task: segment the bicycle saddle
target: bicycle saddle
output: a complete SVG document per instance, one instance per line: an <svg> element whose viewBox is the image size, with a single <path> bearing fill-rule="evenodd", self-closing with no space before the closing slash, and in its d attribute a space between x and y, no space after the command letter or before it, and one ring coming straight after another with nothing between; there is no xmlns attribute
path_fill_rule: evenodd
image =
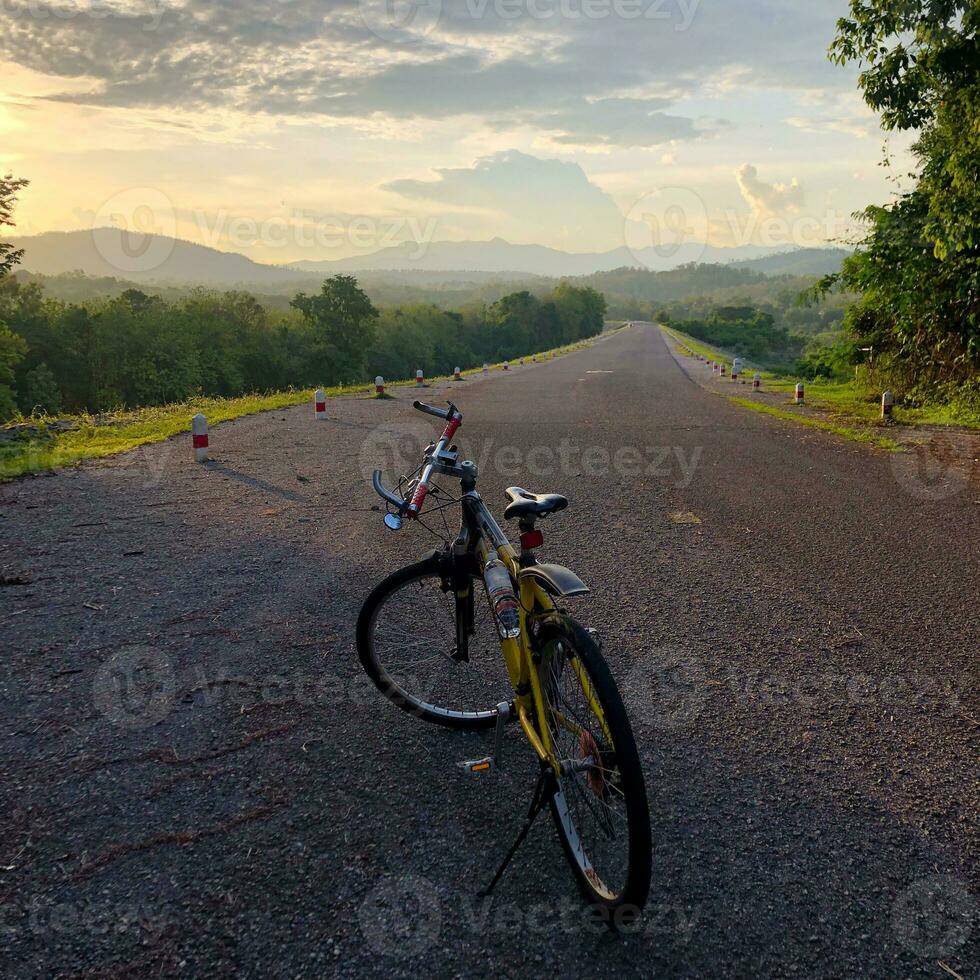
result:
<svg viewBox="0 0 980 980"><path fill-rule="evenodd" d="M564 510L568 505L568 499L558 494L534 494L524 489L517 487L510 487L504 492L511 502L506 508L503 515L506 520L531 515L541 517Z"/></svg>

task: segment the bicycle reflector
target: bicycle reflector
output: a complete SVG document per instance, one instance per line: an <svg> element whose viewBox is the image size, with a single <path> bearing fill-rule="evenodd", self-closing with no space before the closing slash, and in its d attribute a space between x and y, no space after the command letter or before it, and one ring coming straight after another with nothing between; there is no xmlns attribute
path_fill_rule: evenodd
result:
<svg viewBox="0 0 980 980"><path fill-rule="evenodd" d="M520 539L522 550L529 551L542 546L544 542L543 533L539 530L538 529L521 534Z"/></svg>

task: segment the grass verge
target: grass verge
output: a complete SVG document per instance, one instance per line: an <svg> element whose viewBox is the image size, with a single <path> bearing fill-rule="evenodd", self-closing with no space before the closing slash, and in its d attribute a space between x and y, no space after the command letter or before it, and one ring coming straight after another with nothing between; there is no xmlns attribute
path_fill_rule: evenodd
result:
<svg viewBox="0 0 980 980"><path fill-rule="evenodd" d="M764 381L766 390L791 396L798 381L805 380L807 405L830 412L846 421L875 422L880 419L880 406L881 390L875 390L865 381L807 380L749 366L746 373L758 371ZM896 405L892 417L895 423L911 426L921 425L958 426L980 430L980 412L966 406L954 404L935 404L916 407ZM709 359L731 362L734 355L702 343L678 331L661 325L661 329L686 348ZM690 356L681 351L682 356Z"/></svg>
<svg viewBox="0 0 980 980"><path fill-rule="evenodd" d="M733 403L747 409L804 426L825 431L849 440L871 445L890 452L903 452L902 447L894 441L875 433L799 414L747 399L731 396L725 396Z"/></svg>
<svg viewBox="0 0 980 980"><path fill-rule="evenodd" d="M203 397L180 403L111 414L106 416L61 416L57 419L26 419L31 428L11 439L0 439L0 481L75 465L83 461L113 456L187 432L191 417L198 413L206 414L210 426L249 415L309 403L312 399L312 389L287 391L225 399ZM600 338L618 332L619 328L579 342L511 361L512 367L531 362L533 356L538 362L590 347ZM339 386L325 390L328 397L363 394L376 398L372 383L353 386ZM385 382L391 388L416 387L412 380ZM464 377L481 376L483 367L463 372ZM452 374L426 380L434 382L452 380ZM72 428L65 430L54 423L68 423ZM494 370L503 367L501 362L490 366Z"/></svg>

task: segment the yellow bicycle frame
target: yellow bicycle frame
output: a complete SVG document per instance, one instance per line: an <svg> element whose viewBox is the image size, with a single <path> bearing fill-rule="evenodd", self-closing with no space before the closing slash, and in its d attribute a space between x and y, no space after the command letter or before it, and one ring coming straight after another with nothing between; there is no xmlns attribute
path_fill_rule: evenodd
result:
<svg viewBox="0 0 980 980"><path fill-rule="evenodd" d="M533 577L520 575L519 555L513 545L506 543L497 548L496 555L504 564L518 585L521 635L515 639L500 639L501 648L515 696L514 705L517 718L529 742L539 758L555 772L556 776L561 775L561 763L556 753L547 720L550 710L543 693L540 671L534 660L531 644L530 617L541 618L556 613L557 609L551 596ZM593 712L608 736L606 721L587 675L576 657L572 665ZM490 544L483 538L476 547L481 571L491 556ZM578 730L578 726L562 718L563 723Z"/></svg>

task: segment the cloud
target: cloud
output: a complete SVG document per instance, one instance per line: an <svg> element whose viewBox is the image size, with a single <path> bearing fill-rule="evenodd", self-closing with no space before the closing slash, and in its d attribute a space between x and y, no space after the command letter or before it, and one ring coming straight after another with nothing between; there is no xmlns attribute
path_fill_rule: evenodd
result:
<svg viewBox="0 0 980 980"><path fill-rule="evenodd" d="M758 178L757 167L746 163L736 172L736 179L743 198L758 214L767 216L797 212L804 203L804 195L803 188L795 177L789 184L778 183L768 184Z"/></svg>
<svg viewBox="0 0 980 980"><path fill-rule="evenodd" d="M166 109L173 112L221 107L241 112L363 120L377 114L398 119L501 115L553 134L566 145L653 146L670 139L694 139L698 133L691 120L664 111L679 92L695 93L737 63L748 66L740 78L746 83L801 88L826 81L832 71L814 37L832 37L834 16L808 0L736 0L693 7L690 0L650 0L646 9L657 16L640 20L618 13L615 3L592 5L606 16L587 16L588 5L546 0L514 5L474 0L441 0L441 16L398 22L391 31L378 24L387 0L199 0L117 0L99 4L98 17L77 0L4 0L0 5L0 58L66 82L59 99L75 104ZM86 91L78 91L77 80L86 79Z"/></svg>
<svg viewBox="0 0 980 980"><path fill-rule="evenodd" d="M694 121L688 118L668 114L662 110L671 103L664 99L610 98L583 102L557 111L536 116L533 121L539 128L558 132L554 139L558 143L583 146L597 145L629 148L656 146L676 140L694 138L697 134Z"/></svg>
<svg viewBox="0 0 980 980"><path fill-rule="evenodd" d="M434 202L453 208L479 208L486 213L486 229L517 241L534 241L558 247L567 246L569 241L588 239L596 251L622 246L624 217L612 198L589 180L579 164L538 158L516 151L506 151L478 159L472 167L439 169L435 180L400 179L384 184L382 189L410 198Z"/></svg>

